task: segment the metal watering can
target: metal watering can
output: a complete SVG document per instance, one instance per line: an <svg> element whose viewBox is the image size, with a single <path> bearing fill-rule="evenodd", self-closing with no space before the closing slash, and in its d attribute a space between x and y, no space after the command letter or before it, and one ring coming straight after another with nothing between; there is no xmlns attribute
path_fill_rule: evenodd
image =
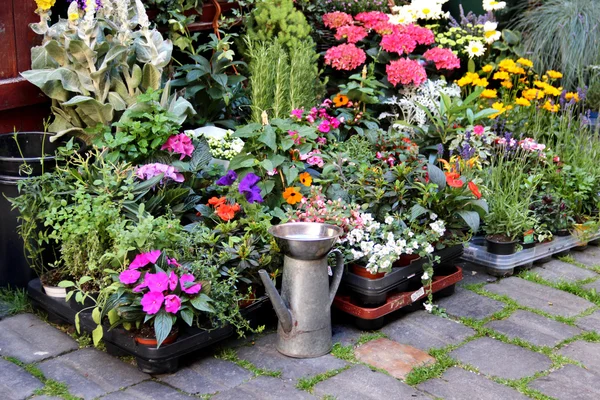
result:
<svg viewBox="0 0 600 400"><path fill-rule="evenodd" d="M283 224L271 227L269 231L275 238L284 256L281 296L278 292L268 274L265 270L260 270L259 274L279 319L277 349L281 353L289 357L302 358L318 357L330 352L332 345L331 312L330 308L341 280L345 260L340 250L335 250L337 261L331 285L329 281L327 256L338 238L343 232L340 227L321 223L299 222Z"/></svg>

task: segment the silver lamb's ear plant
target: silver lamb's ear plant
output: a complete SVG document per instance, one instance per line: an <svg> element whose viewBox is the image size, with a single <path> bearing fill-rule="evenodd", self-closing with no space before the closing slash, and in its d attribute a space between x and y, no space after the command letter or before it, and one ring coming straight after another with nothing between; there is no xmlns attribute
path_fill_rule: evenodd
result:
<svg viewBox="0 0 600 400"><path fill-rule="evenodd" d="M90 139L85 130L100 125L108 126L119 120L126 111L136 105L136 96L150 89L157 90L161 88L163 70L171 60L172 42L165 40L157 30L149 28L149 21L142 3L138 0L104 0L102 7L97 8L96 0L86 0L86 10L79 10L75 2L71 3L68 20L63 19L49 27L44 19L38 24L32 24L32 29L44 37L42 44L32 48L32 69L22 73L23 77L41 89L52 101L53 122L48 129L58 133L57 138L68 131ZM171 110L182 123L187 115L193 114L193 108L183 99L172 98L164 103L174 104ZM169 85L164 90L168 98Z"/></svg>

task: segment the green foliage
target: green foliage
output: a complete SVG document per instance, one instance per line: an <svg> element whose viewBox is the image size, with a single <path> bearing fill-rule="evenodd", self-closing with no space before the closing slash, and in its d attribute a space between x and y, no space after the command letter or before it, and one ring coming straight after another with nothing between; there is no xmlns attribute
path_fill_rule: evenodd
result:
<svg viewBox="0 0 600 400"><path fill-rule="evenodd" d="M18 289L20 288L13 289L9 287L0 288L0 310L4 313L8 315L13 315L24 312L31 312L31 305L25 289Z"/></svg>

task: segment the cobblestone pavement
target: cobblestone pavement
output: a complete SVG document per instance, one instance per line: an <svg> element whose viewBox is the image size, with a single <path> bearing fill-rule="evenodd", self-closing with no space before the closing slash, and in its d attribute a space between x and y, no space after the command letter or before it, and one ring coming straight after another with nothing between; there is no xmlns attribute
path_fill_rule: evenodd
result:
<svg viewBox="0 0 600 400"><path fill-rule="evenodd" d="M100 350L83 346L67 334L32 314L0 317L0 400L21 399L161 399L174 400L199 398L244 400L249 399L489 399L600 399L600 293L600 248L591 248L517 273L512 277L497 279L488 275L481 268L465 265L465 277L453 295L436 301L443 311L435 314L418 311L393 317L380 331L364 332L341 319L334 324L334 347L331 354L315 359L292 359L281 355L274 349L275 335L272 330L248 339L229 341L210 353L205 352L185 359L180 370L172 374L153 376L140 372L132 359L112 357Z"/></svg>

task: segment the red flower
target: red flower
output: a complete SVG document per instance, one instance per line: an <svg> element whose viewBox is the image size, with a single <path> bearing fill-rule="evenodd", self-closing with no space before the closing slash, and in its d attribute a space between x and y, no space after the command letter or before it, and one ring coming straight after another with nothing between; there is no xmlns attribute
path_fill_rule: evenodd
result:
<svg viewBox="0 0 600 400"><path fill-rule="evenodd" d="M227 199L224 197L219 198L215 197L209 198L208 205L212 205L213 207L217 208L222 205L226 203Z"/></svg>
<svg viewBox="0 0 600 400"><path fill-rule="evenodd" d="M231 220L235 217L235 213L240 210L240 205L236 203L232 205L224 204L223 204L216 208L216 213L222 220L227 221Z"/></svg>
<svg viewBox="0 0 600 400"><path fill-rule="evenodd" d="M470 190L477 199L480 199L482 196L480 191L479 190L479 189L475 183L471 181L471 182L468 183L468 186Z"/></svg>
<svg viewBox="0 0 600 400"><path fill-rule="evenodd" d="M459 188L463 186L464 185L463 181L458 178L460 178L460 174L455 172L445 172L446 178L446 182L450 187Z"/></svg>

